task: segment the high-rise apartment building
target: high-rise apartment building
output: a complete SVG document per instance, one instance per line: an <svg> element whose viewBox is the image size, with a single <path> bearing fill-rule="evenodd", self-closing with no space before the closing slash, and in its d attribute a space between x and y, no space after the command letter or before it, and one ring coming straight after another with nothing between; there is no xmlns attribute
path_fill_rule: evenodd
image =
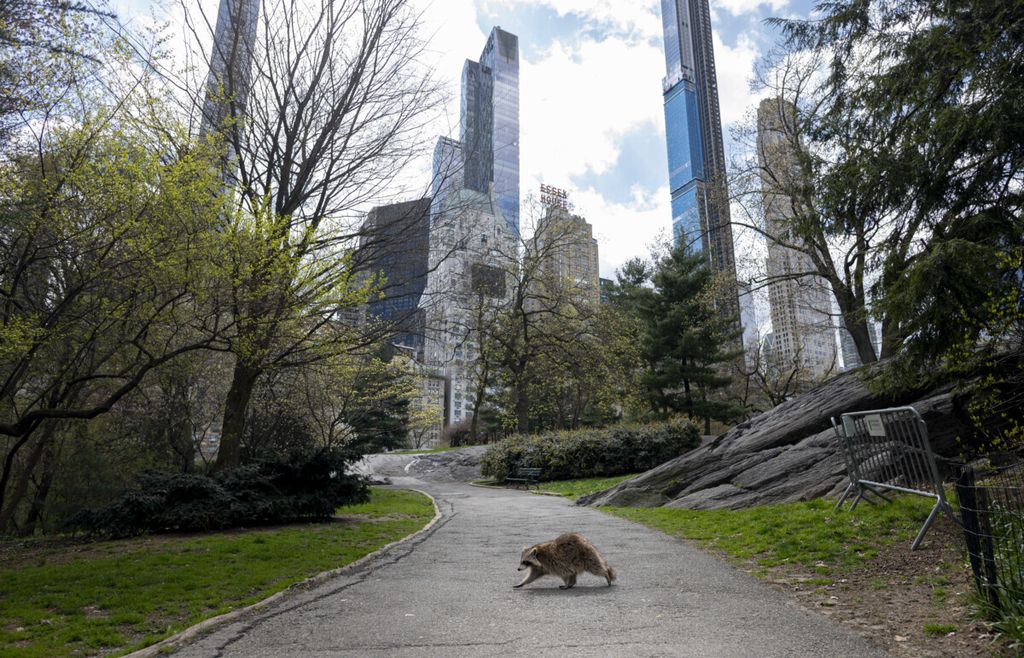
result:
<svg viewBox="0 0 1024 658"><path fill-rule="evenodd" d="M220 0L211 53L207 84L207 95L204 103L201 128L203 134L221 129L230 117L240 115L244 109L250 88L253 53L257 30L260 0Z"/></svg>
<svg viewBox="0 0 1024 658"><path fill-rule="evenodd" d="M360 232L360 246L357 267L368 276L377 277L380 295L368 304L367 310L369 315L392 326L395 332L394 342L421 350L423 345L424 317L421 307L421 299L427 280L431 210L431 197L376 207L369 212Z"/></svg>
<svg viewBox="0 0 1024 658"><path fill-rule="evenodd" d="M543 259L540 264L541 275L537 282L555 290L548 291L558 299L571 303L595 306L600 303L599 264L598 242L593 237L592 227L583 217L573 214L565 207L553 205L548 206L532 240L528 244L528 250Z"/></svg>
<svg viewBox="0 0 1024 658"><path fill-rule="evenodd" d="M435 147L433 176L436 186L446 188L442 190L435 189L435 209L444 202L447 192L463 187L488 195L493 185L499 207L512 233L519 236L519 72L518 37L496 26L490 34L478 61L467 60L464 65L461 82L460 141L441 137Z"/></svg>
<svg viewBox="0 0 1024 658"><path fill-rule="evenodd" d="M431 182L432 196L431 216L436 217L441 211L444 200L453 192L463 187L463 159L461 142L441 135L437 140L434 150L432 164L432 178Z"/></svg>
<svg viewBox="0 0 1024 658"><path fill-rule="evenodd" d="M456 423L473 416L478 377L479 337L480 323L493 319L493 310L507 299L506 269L514 264L517 241L502 213L495 193L486 194L465 188L449 193L431 226L429 272L423 297L426 314L426 344L423 357L426 365L440 368L449 382L449 393L446 397L445 424Z"/></svg>
<svg viewBox="0 0 1024 658"><path fill-rule="evenodd" d="M809 383L839 371L831 289L827 282L819 276L809 255L801 249L803 241L791 233L789 227L795 215L792 196L787 192L799 184L802 173L796 162L800 146L795 130L795 108L789 103L778 98L761 101L758 110L757 156L761 179L762 200L766 232L769 236L767 266L769 299L774 338L773 357L778 367L786 369L796 368Z"/></svg>
<svg viewBox="0 0 1024 658"><path fill-rule="evenodd" d="M728 201L725 183L725 163L708 0L661 0L666 70L663 91L674 241L704 252L712 268L735 275L734 254ZM739 307L734 291L719 302L727 312L735 312Z"/></svg>

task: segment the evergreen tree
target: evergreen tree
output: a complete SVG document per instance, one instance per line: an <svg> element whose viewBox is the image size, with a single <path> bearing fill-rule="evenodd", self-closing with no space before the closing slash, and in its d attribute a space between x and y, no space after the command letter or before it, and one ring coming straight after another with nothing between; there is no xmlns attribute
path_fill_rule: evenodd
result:
<svg viewBox="0 0 1024 658"><path fill-rule="evenodd" d="M738 333L734 319L724 318L714 304L716 275L707 265L704 257L680 244L656 262L652 270L633 267L619 278L618 300L635 309L644 326L643 349L649 368L642 380L648 402L655 413L661 415L680 413L704 420L706 434L710 432L710 420L730 421L743 411L737 405L714 394L731 383L726 364L741 354L737 343ZM644 275L648 273L652 287L644 286Z"/></svg>

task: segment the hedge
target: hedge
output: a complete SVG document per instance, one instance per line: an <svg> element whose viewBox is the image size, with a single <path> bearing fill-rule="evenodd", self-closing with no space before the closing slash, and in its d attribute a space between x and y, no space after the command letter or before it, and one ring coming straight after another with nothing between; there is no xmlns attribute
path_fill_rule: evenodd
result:
<svg viewBox="0 0 1024 658"><path fill-rule="evenodd" d="M318 451L298 451L279 461L266 460L214 475L147 472L139 476L137 489L127 491L115 502L107 507L80 511L68 521L70 529L106 537L124 537L147 533L203 531L249 526L328 519L339 506L368 501L368 490L362 478L344 472L352 456L339 451L322 450Z"/></svg>
<svg viewBox="0 0 1024 658"><path fill-rule="evenodd" d="M536 435L516 435L491 445L482 458L482 474L502 482L520 465L542 468L541 480L559 480L616 475L644 471L659 465L700 445L700 435L696 426L683 420L641 425L553 432Z"/></svg>

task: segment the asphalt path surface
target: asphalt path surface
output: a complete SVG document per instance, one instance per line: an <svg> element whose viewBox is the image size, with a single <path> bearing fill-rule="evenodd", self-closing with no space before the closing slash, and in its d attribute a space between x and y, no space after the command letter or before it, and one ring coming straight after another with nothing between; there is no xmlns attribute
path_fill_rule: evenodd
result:
<svg viewBox="0 0 1024 658"><path fill-rule="evenodd" d="M307 657L312 656L607 656L793 657L886 656L884 651L824 617L803 609L782 594L680 540L592 509L576 507L564 499L506 490L485 489L457 483L430 483L398 479L395 485L419 488L433 494L444 516L428 533L396 547L356 571L292 595L200 637L174 655L183 656ZM512 589L524 573L515 571L522 548L569 531L584 533L618 572L618 581L609 588L602 579L584 573L573 590L560 590L561 580L547 576L521 589Z"/></svg>

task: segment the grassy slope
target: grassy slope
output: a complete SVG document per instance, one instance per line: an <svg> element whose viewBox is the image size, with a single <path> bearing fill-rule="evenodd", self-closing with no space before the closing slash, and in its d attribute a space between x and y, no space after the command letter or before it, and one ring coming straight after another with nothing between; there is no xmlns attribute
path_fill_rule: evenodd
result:
<svg viewBox="0 0 1024 658"><path fill-rule="evenodd" d="M537 487L538 490L554 493L570 498L574 500L585 494L605 490L623 481L636 477L636 473L605 478L589 478L573 480L544 482L540 483Z"/></svg>
<svg viewBox="0 0 1024 658"><path fill-rule="evenodd" d="M48 656L124 652L152 644L199 621L257 601L320 572L344 566L382 546L420 529L434 514L430 500L413 492L373 489L370 503L339 509L345 521L197 535L165 536L64 547L25 549L0 567L0 656Z"/></svg>
<svg viewBox="0 0 1024 658"><path fill-rule="evenodd" d="M771 505L740 510L718 510L700 511L664 508L602 508L608 512L674 535L697 541L704 546L720 550L736 558L753 560L764 568L789 563L805 566L827 574L830 566L848 566L872 558L880 545L912 538L927 516L934 501L919 497L896 497L893 504L874 506L863 504L853 513L841 510L833 513L834 502L825 500Z"/></svg>

